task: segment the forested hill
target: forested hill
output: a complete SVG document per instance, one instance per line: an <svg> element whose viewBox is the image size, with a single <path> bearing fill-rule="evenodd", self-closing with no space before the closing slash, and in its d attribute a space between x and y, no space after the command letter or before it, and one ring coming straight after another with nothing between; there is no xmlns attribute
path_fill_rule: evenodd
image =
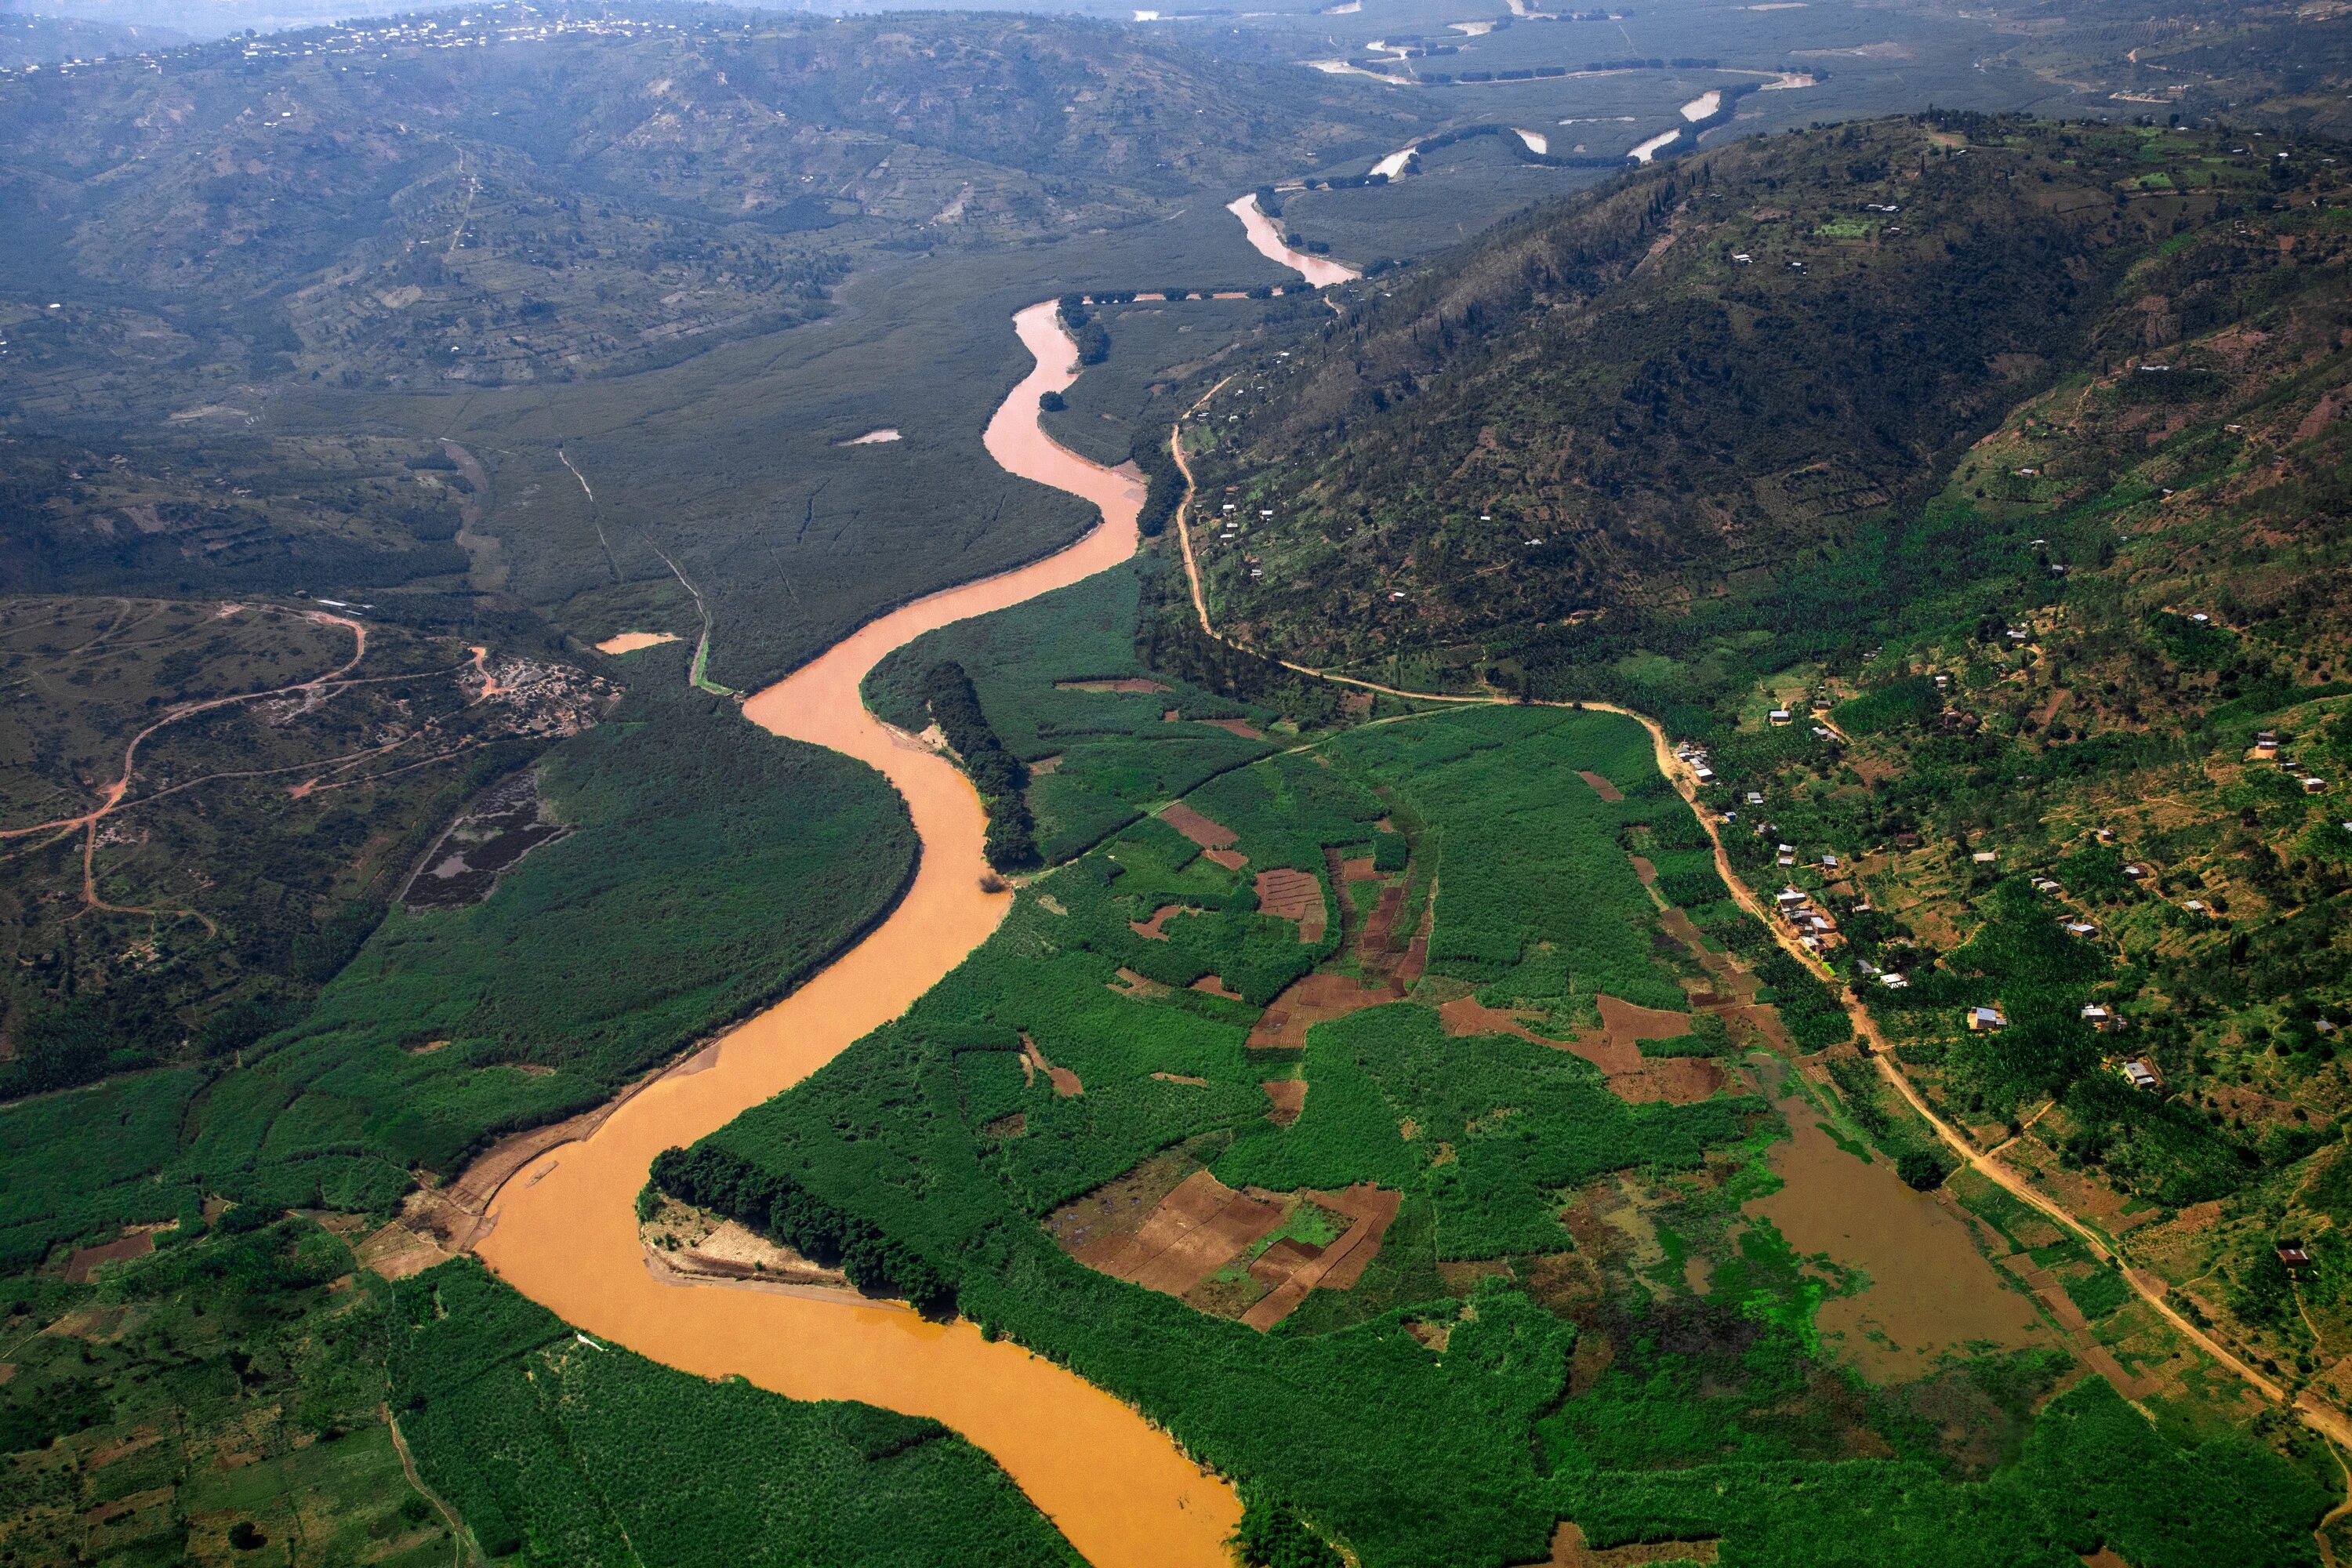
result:
<svg viewBox="0 0 2352 1568"><path fill-rule="evenodd" d="M2223 278L2249 265L2234 249L2199 242L2327 201L2345 175L2323 148L2241 135L1929 115L1749 140L1529 214L1403 281L1382 279L1309 351L1234 381L1208 412L1218 439L1206 477L1274 513L1248 540L1255 574L1219 579L1223 614L1240 629L1322 661L1479 639L1592 611L1675 615L1725 595L1744 599L1872 527L1915 511L1959 453L2021 400L2078 369L2100 370L2236 307ZM2122 281L2132 266L2189 246L2158 321Z"/></svg>
<svg viewBox="0 0 2352 1568"><path fill-rule="evenodd" d="M1200 191L1239 191L1279 172L1384 145L1414 118L1301 68L1216 60L1163 38L1086 20L947 13L848 20L648 4L628 16L495 6L215 43L13 77L0 92L0 321L11 342L0 409L46 422L282 380L373 387L572 380L821 314L829 285L876 251L942 251L1034 241L1159 220Z"/></svg>

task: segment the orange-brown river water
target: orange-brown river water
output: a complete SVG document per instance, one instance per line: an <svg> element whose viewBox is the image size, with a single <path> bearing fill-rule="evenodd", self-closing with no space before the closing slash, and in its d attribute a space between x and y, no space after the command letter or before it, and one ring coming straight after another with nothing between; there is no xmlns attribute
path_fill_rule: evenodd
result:
<svg viewBox="0 0 2352 1568"><path fill-rule="evenodd" d="M1075 351L1047 302L1019 312L1014 325L1038 364L998 408L984 434L988 451L1007 470L1095 501L1105 521L1080 542L1028 566L927 597L878 619L746 704L747 716L773 732L840 750L878 768L904 795L923 845L919 872L904 900L873 933L800 989L723 1037L708 1069L668 1075L626 1101L588 1140L557 1148L521 1167L498 1195L478 1253L503 1279L584 1331L703 1376L735 1373L793 1398L848 1398L940 1419L988 1450L1097 1568L1223 1567L1240 1505L1230 1488L1194 1466L1135 1411L1075 1376L1006 1342L985 1342L970 1323L932 1324L906 1310L832 1296L662 1281L647 1270L633 1203L660 1150L690 1142L799 1081L864 1034L900 1014L991 933L1009 909L1009 895L982 891L983 813L970 783L945 759L898 736L864 710L858 683L878 658L923 632L1071 584L1127 558L1136 547L1141 479L1087 462L1052 442L1038 426L1038 398L1076 380Z"/></svg>

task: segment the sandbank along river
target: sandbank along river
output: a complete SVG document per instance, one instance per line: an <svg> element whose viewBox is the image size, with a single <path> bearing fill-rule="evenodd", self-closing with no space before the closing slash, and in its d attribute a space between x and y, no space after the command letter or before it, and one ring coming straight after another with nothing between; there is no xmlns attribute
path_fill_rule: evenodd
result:
<svg viewBox="0 0 2352 1568"><path fill-rule="evenodd" d="M869 936L784 1000L624 1103L587 1140L558 1147L522 1166L498 1194L478 1253L507 1281L587 1332L702 1376L737 1374L790 1397L853 1399L939 1419L987 1450L1097 1568L1227 1567L1224 1543L1241 1512L1232 1488L1200 1469L1132 1409L1076 1376L1005 1342L985 1342L971 1323L929 1323L908 1310L831 1294L666 1282L648 1271L633 1206L656 1153L697 1140L801 1080L860 1037L897 1016L992 933L1011 905L1010 894L982 891L983 812L970 782L947 759L903 739L866 712L859 680L881 657L929 629L1019 603L1110 567L1133 552L1144 484L1135 473L1096 466L1054 443L1038 426L1038 397L1076 380L1076 351L1049 301L1019 312L1014 326L1038 363L1000 405L984 432L987 450L1007 470L1093 500L1104 521L1079 542L1030 565L934 595L877 620L745 704L746 716L776 733L836 749L877 767L905 796L923 847L915 880L902 901Z"/></svg>

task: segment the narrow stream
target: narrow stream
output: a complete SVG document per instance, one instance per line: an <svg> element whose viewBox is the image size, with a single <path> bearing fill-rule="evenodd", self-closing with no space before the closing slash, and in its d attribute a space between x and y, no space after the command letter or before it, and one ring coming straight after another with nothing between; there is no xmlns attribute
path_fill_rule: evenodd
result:
<svg viewBox="0 0 2352 1568"><path fill-rule="evenodd" d="M929 1323L908 1310L824 1292L664 1282L647 1269L633 1205L659 1151L691 1142L806 1077L859 1037L900 1014L991 933L1010 907L1010 896L980 889L984 814L968 779L943 757L907 742L865 711L858 684L878 658L927 630L1020 602L1114 565L1134 552L1144 485L1135 473L1096 466L1054 443L1038 426L1038 397L1076 380L1076 352L1049 301L1019 312L1014 326L1038 363L998 407L984 434L988 453L1007 470L1094 501L1105 521L1082 540L1036 563L929 596L875 621L746 703L745 715L775 733L843 751L880 769L906 799L923 847L916 879L902 902L873 933L786 999L730 1032L689 1071L675 1071L626 1101L586 1141L560 1147L522 1167L498 1194L478 1253L507 1281L583 1331L706 1377L735 1373L789 1397L852 1399L940 1419L987 1450L1097 1568L1223 1567L1240 1504L1228 1485L1204 1473L1132 1409L1074 1375L1005 1342L985 1342L970 1323Z"/></svg>

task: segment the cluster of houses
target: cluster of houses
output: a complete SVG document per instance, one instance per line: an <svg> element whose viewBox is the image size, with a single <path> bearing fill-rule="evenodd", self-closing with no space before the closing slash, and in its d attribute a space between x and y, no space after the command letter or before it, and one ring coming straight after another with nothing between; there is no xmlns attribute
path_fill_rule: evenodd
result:
<svg viewBox="0 0 2352 1568"><path fill-rule="evenodd" d="M1691 769L1695 779L1701 785L1707 785L1716 782L1717 775L1712 768L1710 754L1706 749L1686 741L1676 743L1674 755Z"/></svg>
<svg viewBox="0 0 2352 1568"><path fill-rule="evenodd" d="M2151 1090L2160 1088L2164 1079L2154 1063L2145 1057L2131 1057L2114 1064L2123 1079L2134 1088ZM1964 1021L1970 1033L1992 1033L2008 1027L2009 1020L1998 1005L1984 1005L1969 1007ZM2088 1003L2080 1009L2080 1018L2095 1031L2102 1035L2114 1033L2125 1026L2122 1018L2105 1004Z"/></svg>
<svg viewBox="0 0 2352 1568"><path fill-rule="evenodd" d="M1836 921L1826 910L1817 906L1809 895L1790 885L1776 895L1776 911L1779 917L1797 936L1801 943L1809 952L1819 953L1834 945L1839 939Z"/></svg>
<svg viewBox="0 0 2352 1568"><path fill-rule="evenodd" d="M671 21L613 16L560 16L523 5L492 5L474 15L351 24L338 22L268 36L237 37L121 56L76 57L51 64L46 69L64 77L98 67L133 68L161 74L167 60L209 64L208 57L233 51L247 61L369 55L386 58L392 49L444 49L544 41L568 35L629 37L682 34L688 29ZM35 63L0 70L0 81L39 73L46 68Z"/></svg>
<svg viewBox="0 0 2352 1568"><path fill-rule="evenodd" d="M2311 795L2326 793L2327 784L2324 778L2305 773L2295 757L2280 755L2280 739L2274 731L2263 731L2256 736L2252 752L2253 760L2260 762L2272 762L2282 770L2295 777L2304 793Z"/></svg>

